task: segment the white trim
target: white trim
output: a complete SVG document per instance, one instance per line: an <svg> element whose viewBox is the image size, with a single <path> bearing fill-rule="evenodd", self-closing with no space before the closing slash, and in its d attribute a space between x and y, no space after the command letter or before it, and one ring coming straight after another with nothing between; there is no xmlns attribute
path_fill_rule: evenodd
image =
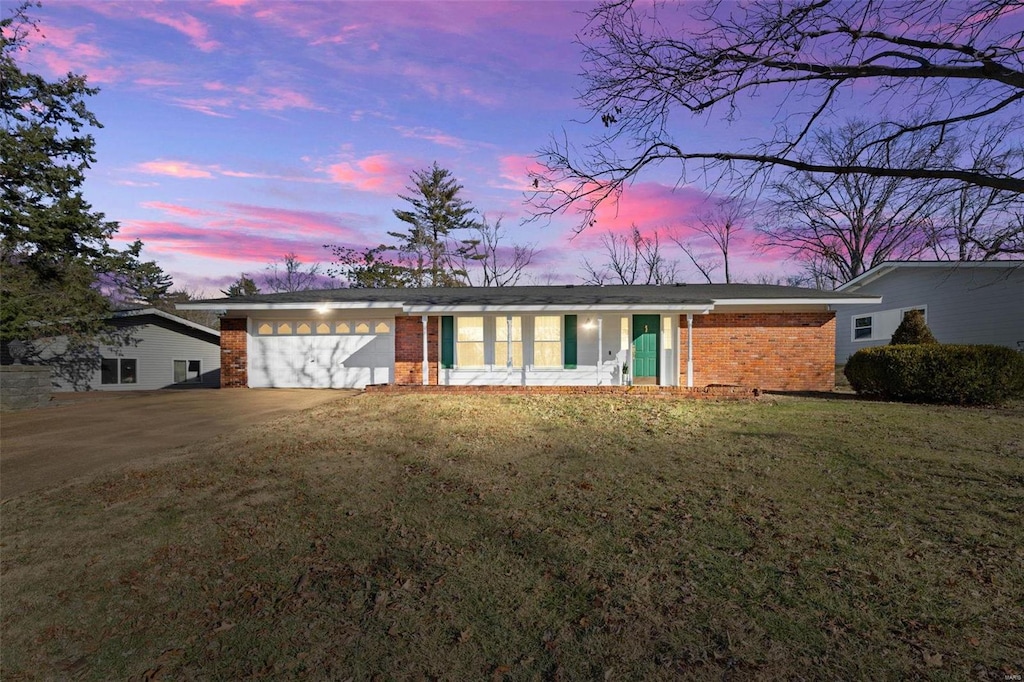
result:
<svg viewBox="0 0 1024 682"><path fill-rule="evenodd" d="M881 302L882 296L860 296L862 297L836 298L838 299L816 298L764 299L755 298L743 299L732 299L716 300L713 309L720 307L741 306L775 306L798 305L813 305L820 306L874 304Z"/></svg>
<svg viewBox="0 0 1024 682"><path fill-rule="evenodd" d="M422 345L422 385L429 385L429 364L428 341L428 323L429 317L425 314L421 316L421 325L423 342ZM397 328L396 330L395 342L397 348Z"/></svg>
<svg viewBox="0 0 1024 682"><path fill-rule="evenodd" d="M687 314L687 382L686 386L691 389L694 384L693 344L693 314Z"/></svg>
<svg viewBox="0 0 1024 682"><path fill-rule="evenodd" d="M851 280L839 286L835 291L839 292L859 288L886 275L895 270L905 268L942 268L953 270L964 268L1001 268L1024 267L1024 261L1018 260L999 260L995 261L886 261L868 270Z"/></svg>
<svg viewBox="0 0 1024 682"><path fill-rule="evenodd" d="M403 304L394 302L318 302L314 301L281 303L234 303L226 301L219 301L215 302L175 304L176 309L187 310L210 310L215 311L238 310L298 310L321 311L354 309L359 310L368 309L391 310L398 312L404 311Z"/></svg>
<svg viewBox="0 0 1024 682"><path fill-rule="evenodd" d="M409 305L403 309L410 313L427 312L443 314L502 313L545 313L552 314L588 312L611 312L628 311L642 313L658 314L664 311L677 312L696 312L701 313L710 312L714 307L713 303L701 304L554 304L532 305Z"/></svg>
<svg viewBox="0 0 1024 682"><path fill-rule="evenodd" d="M145 308L143 309L137 309L117 311L111 316L114 319L121 319L141 316L146 315L154 315L182 325L188 327L219 337L221 333L216 330L180 317L170 314L155 308ZM175 307L180 308L180 304Z"/></svg>

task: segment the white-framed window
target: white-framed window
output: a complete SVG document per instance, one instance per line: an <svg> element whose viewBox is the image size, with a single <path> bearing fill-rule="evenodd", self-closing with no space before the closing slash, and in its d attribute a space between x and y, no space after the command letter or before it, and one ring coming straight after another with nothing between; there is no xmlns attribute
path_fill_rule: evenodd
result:
<svg viewBox="0 0 1024 682"><path fill-rule="evenodd" d="M101 358L101 384L107 385L122 384L136 384L138 381L138 363L137 359L124 358Z"/></svg>
<svg viewBox="0 0 1024 682"><path fill-rule="evenodd" d="M457 317L455 321L456 329L455 357L457 367L472 367L476 368L483 367L485 363L484 354L484 318L480 316L471 316L469 317Z"/></svg>
<svg viewBox="0 0 1024 682"><path fill-rule="evenodd" d="M562 330L563 322L561 316L536 316L534 322L533 366L544 368L561 368L563 364L562 343Z"/></svg>
<svg viewBox="0 0 1024 682"><path fill-rule="evenodd" d="M873 335L873 330L874 324L872 315L862 315L860 316L853 316L852 333L852 340L856 341L863 340L871 340Z"/></svg>
<svg viewBox="0 0 1024 682"><path fill-rule="evenodd" d="M494 366L503 367L507 366L509 347L509 328L508 317L496 317L495 322L495 345ZM519 316L512 316L511 321L511 341L512 367L523 367L522 318Z"/></svg>
<svg viewBox="0 0 1024 682"><path fill-rule="evenodd" d="M173 360L173 380L175 384L186 383L201 383L201 360Z"/></svg>

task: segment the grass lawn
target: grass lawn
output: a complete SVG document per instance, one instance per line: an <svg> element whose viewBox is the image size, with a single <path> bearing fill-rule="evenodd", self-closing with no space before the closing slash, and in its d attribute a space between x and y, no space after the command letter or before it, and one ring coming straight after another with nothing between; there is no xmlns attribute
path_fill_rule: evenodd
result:
<svg viewBox="0 0 1024 682"><path fill-rule="evenodd" d="M968 409L784 397L739 404L596 397L366 395L318 407L194 449L191 457L10 500L2 506L2 677L23 678L142 679L277 677L352 679L875 679L912 678L1005 680L1024 669L1024 403L1001 409Z"/></svg>

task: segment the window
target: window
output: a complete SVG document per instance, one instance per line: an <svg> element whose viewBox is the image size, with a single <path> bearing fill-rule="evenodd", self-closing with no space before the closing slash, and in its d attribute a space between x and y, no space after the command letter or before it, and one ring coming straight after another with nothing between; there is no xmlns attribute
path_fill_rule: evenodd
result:
<svg viewBox="0 0 1024 682"><path fill-rule="evenodd" d="M296 333L302 335L307 335L312 333L312 325L308 322L298 322L296 325Z"/></svg>
<svg viewBox="0 0 1024 682"><path fill-rule="evenodd" d="M101 384L133 384L137 383L137 359L101 358Z"/></svg>
<svg viewBox="0 0 1024 682"><path fill-rule="evenodd" d="M873 320L872 316L863 316L859 317L854 317L853 334L853 340L869 340L872 338L873 324Z"/></svg>
<svg viewBox="0 0 1024 682"><path fill-rule="evenodd" d="M562 367L563 363L561 342L562 320L560 316L537 316L534 321L534 367Z"/></svg>
<svg viewBox="0 0 1024 682"><path fill-rule="evenodd" d="M331 327L330 323L326 322L319 322L316 326L316 333L319 334L327 335L331 334Z"/></svg>
<svg viewBox="0 0 1024 682"><path fill-rule="evenodd" d="M483 317L458 317L456 323L456 358L459 367L484 367L484 348Z"/></svg>
<svg viewBox="0 0 1024 682"><path fill-rule="evenodd" d="M508 330L509 332L508 318L500 317L495 319L496 335L494 364L498 367L507 367L509 347ZM512 367L519 367L523 366L522 318L514 315L511 319L511 327L512 335L511 339Z"/></svg>
<svg viewBox="0 0 1024 682"><path fill-rule="evenodd" d="M115 358L102 358L101 363L101 384L118 384L118 360Z"/></svg>
<svg viewBox="0 0 1024 682"><path fill-rule="evenodd" d="M201 364L199 360L173 360L173 379L174 383L201 383L201 371L200 366Z"/></svg>
<svg viewBox="0 0 1024 682"><path fill-rule="evenodd" d="M667 315L662 318L663 324L662 337L661 341L663 350L671 350L673 342L672 326L673 322L672 317Z"/></svg>
<svg viewBox="0 0 1024 682"><path fill-rule="evenodd" d="M257 325L257 333L260 335L273 335L273 327L272 323L268 322L258 322Z"/></svg>

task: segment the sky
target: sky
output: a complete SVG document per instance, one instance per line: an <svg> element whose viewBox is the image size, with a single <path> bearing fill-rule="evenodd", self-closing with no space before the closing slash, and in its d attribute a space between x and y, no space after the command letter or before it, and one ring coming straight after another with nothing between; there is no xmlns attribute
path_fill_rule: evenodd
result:
<svg viewBox="0 0 1024 682"><path fill-rule="evenodd" d="M330 244L358 248L373 247L407 226L393 217L413 173L437 162L464 186L463 194L491 223L501 217L508 234L505 243L534 244L537 254L522 283L581 283L583 258L602 261L600 238L607 230L622 233L634 222L646 233L673 231L685 238L695 218L715 197L702 187L649 177L628 188L619 205L603 207L597 228L575 235L576 215L523 223L530 216L528 171L552 135L582 135L595 126L575 98L582 83L581 47L576 43L592 3L543 1L301 2L247 0L168 1L48 0L30 12L42 29L19 60L23 68L52 79L73 70L101 89L88 105L105 127L95 132L97 162L88 173L84 197L119 226L118 242L144 241L143 256L156 261L181 289L213 297L244 273L259 275L289 252L305 263L331 264ZM742 279L790 268L779 254L757 253L750 243L752 230L746 230L731 253L731 270ZM665 241L668 258L679 261L679 281L703 281L679 249ZM695 121L689 139L713 138L714 132Z"/></svg>

